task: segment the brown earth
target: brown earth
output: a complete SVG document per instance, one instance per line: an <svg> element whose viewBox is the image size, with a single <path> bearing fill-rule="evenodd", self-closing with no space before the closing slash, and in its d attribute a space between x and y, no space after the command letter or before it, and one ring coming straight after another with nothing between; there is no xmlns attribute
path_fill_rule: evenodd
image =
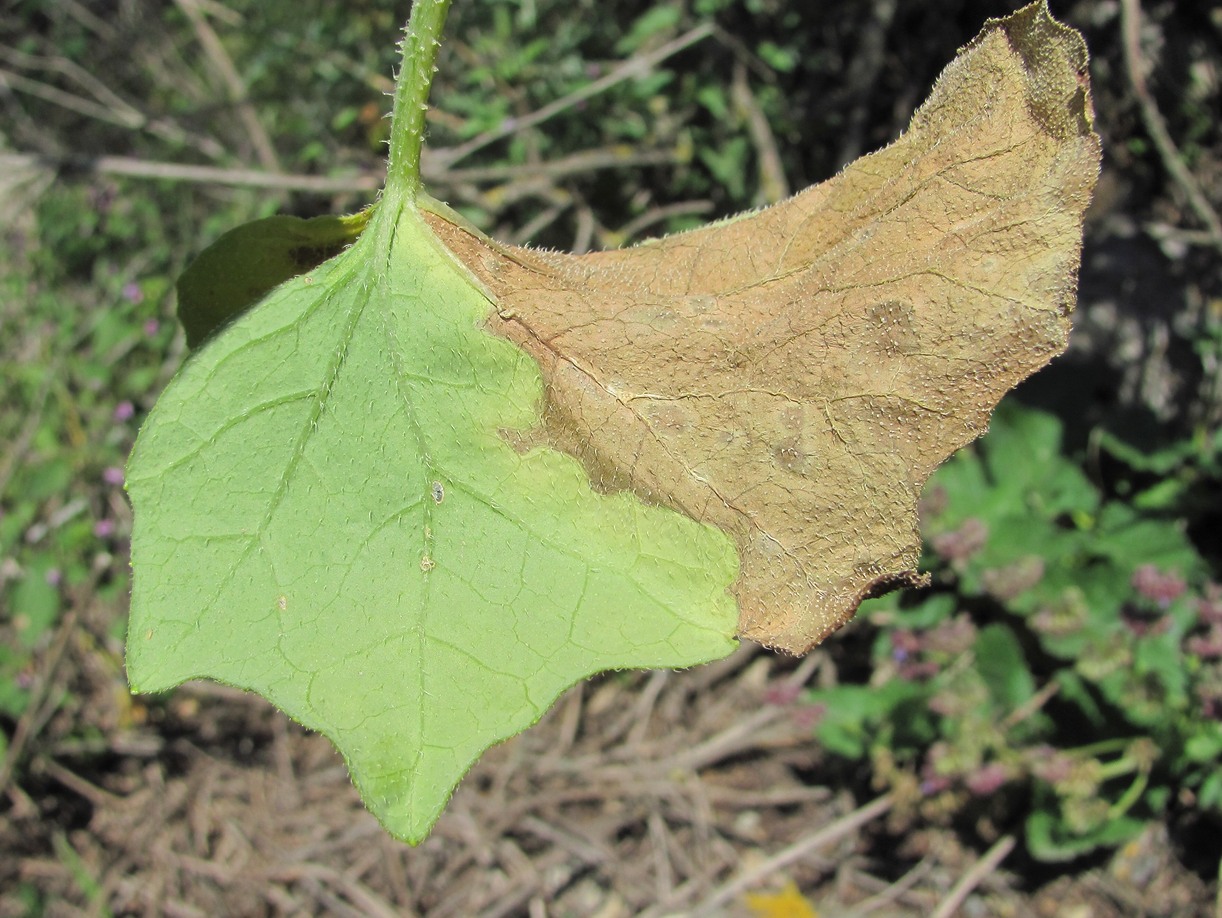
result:
<svg viewBox="0 0 1222 918"><path fill-rule="evenodd" d="M416 849L392 840L363 808L341 760L326 740L296 726L260 699L208 683L191 683L166 698L131 700L122 681L119 644L98 634L107 612L83 595L48 652L35 692L50 713L19 783L10 783L0 831L0 916L28 915L21 889L38 889L47 915L240 916L271 915L587 916L750 915L743 892L780 889L792 880L823 916L995 915L1103 918L1138 915L1209 916L1216 891L1182 864L1161 825L1107 859L1084 862L1067 875L993 857L1010 853L1004 839L989 848L989 826L977 826L975 845L950 829L921 828L906 800L871 793L868 774L850 774L826 759L810 735L817 712L799 701L797 689L836 680L832 656L821 649L798 661L747 644L726 660L688 671L608 674L573 690L532 730L491 750L468 774L430 838Z"/></svg>

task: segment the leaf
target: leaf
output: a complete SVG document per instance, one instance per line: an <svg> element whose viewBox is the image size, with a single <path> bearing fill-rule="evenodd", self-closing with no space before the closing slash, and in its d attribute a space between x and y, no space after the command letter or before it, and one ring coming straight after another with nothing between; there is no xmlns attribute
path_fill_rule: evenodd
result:
<svg viewBox="0 0 1222 918"><path fill-rule="evenodd" d="M988 499L1028 517L1035 513L1046 520L1064 515L1085 518L1095 514L1100 500L1097 491L1079 466L1065 455L1062 448L1062 422L1053 414L1003 401L994 415L988 438L982 444L990 482ZM976 509L975 515L987 515Z"/></svg>
<svg viewBox="0 0 1222 918"><path fill-rule="evenodd" d="M435 216L432 227L486 288L496 307L487 327L531 353L543 369L547 400L543 423L524 443L546 443L579 458L596 484L607 491L625 490L731 533L741 557L739 633L774 647L802 653L849 620L862 600L897 585L919 583L915 502L929 474L951 453L980 434L1001 395L1064 349L1074 300L1082 219L1099 169L1099 140L1093 132L1084 46L1079 34L1054 21L1041 1L986 26L942 75L905 135L890 147L856 162L832 180L754 214L621 251L576 256L501 246Z"/></svg>
<svg viewBox="0 0 1222 918"><path fill-rule="evenodd" d="M446 0L416 1L396 97L387 189L352 246L304 274L281 234L261 236L282 274L255 260L226 283L233 238L195 280L216 283L193 339L218 329L165 390L140 433L126 476L135 511L128 674L135 691L157 691L202 676L256 691L339 747L367 804L392 833L415 843L425 835L460 776L484 748L532 724L567 686L602 669L690 665L729 653L735 629L793 651L806 648L849 618L861 598L885 586L917 581L915 499L926 476L950 451L978 434L1000 393L1064 347L1082 214L1097 167L1080 39L1035 5L989 26L944 76L903 140L771 211L623 252L577 258L498 246L418 194L424 94ZM247 312L254 286L288 278Z"/></svg>
<svg viewBox="0 0 1222 918"><path fill-rule="evenodd" d="M863 759L880 732L899 733L904 742L927 732L929 726L928 697L930 693L926 685L895 679L880 686L845 684L809 692L806 697L807 704L823 706L823 712L815 728L816 738L826 750L849 759ZM910 706L916 708L912 716L896 716ZM892 735L892 748L902 744Z"/></svg>
<svg viewBox="0 0 1222 918"><path fill-rule="evenodd" d="M414 207L397 205L389 192L365 233L350 250L280 287L195 354L157 402L131 456L126 481L136 513L132 549L134 579L127 662L134 691L160 691L191 678L208 677L260 693L305 725L326 734L343 753L366 803L393 834L413 842L423 839L457 781L482 750L535 722L567 686L598 671L631 667L687 666L725 655L733 648L735 555L728 539L716 530L623 495L596 495L576 461L546 448L517 453L498 431L536 424L541 383L537 366L517 348L478 329L488 305L438 243Z"/></svg>
<svg viewBox="0 0 1222 918"><path fill-rule="evenodd" d="M1021 646L1013 631L1005 625L993 624L981 629L975 643L976 667L994 701L1005 711L1016 709L1031 698L1036 687Z"/></svg>
<svg viewBox="0 0 1222 918"><path fill-rule="evenodd" d="M189 265L178 280L178 317L184 327L189 348L197 347L218 329L262 299L276 286L315 267L341 252L359 236L368 222L371 211L365 210L353 215L338 217L326 215L309 219L286 215L278 215L250 222L224 233Z"/></svg>

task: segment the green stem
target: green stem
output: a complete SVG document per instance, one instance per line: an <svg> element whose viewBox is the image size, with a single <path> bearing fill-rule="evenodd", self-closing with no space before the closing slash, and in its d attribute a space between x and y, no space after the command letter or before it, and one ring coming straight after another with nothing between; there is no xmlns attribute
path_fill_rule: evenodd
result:
<svg viewBox="0 0 1222 918"><path fill-rule="evenodd" d="M1126 749L1131 741L1127 738L1123 737L1099 741L1095 743L1065 750L1066 754L1082 759L1089 758L1094 758L1114 752L1120 752Z"/></svg>
<svg viewBox="0 0 1222 918"><path fill-rule="evenodd" d="M421 188L420 158L424 134L428 95L435 69L434 65L442 31L451 0L414 0L402 45L402 63L396 86L391 129L387 190L394 189L405 195L408 203L414 202Z"/></svg>
<svg viewBox="0 0 1222 918"><path fill-rule="evenodd" d="M1122 797L1109 808L1108 819L1113 820L1124 816L1128 811L1140 798L1148 783L1148 775L1143 772L1136 775L1130 786Z"/></svg>
<svg viewBox="0 0 1222 918"><path fill-rule="evenodd" d="M1108 763L1101 763L1098 774L1100 781L1107 781L1117 777L1131 773L1136 770L1135 762L1127 756L1123 756Z"/></svg>

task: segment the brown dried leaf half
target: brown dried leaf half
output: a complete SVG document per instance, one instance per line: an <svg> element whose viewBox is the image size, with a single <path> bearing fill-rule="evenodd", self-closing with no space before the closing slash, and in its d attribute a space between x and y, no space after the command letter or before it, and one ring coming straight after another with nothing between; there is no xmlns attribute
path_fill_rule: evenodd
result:
<svg viewBox="0 0 1222 918"><path fill-rule="evenodd" d="M433 219L434 230L485 287L495 307L488 327L527 350L541 365L546 384L545 424L535 437L579 458L599 488L627 490L727 531L737 542L742 568L735 586L742 636L795 653L805 652L852 618L861 600L897 585L919 582L916 501L926 479L950 454L982 433L1000 396L1065 349L1074 302L1083 216L1099 169L1100 146L1093 129L1085 46L1078 33L1052 19L1043 1L988 24L945 70L904 135L891 146L857 161L833 178L769 209L625 250L578 256L499 246L443 218Z"/></svg>

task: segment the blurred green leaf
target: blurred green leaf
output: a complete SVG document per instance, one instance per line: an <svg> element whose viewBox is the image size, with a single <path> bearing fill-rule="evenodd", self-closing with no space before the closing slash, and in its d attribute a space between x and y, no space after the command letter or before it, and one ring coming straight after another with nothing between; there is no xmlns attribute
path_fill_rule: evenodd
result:
<svg viewBox="0 0 1222 918"><path fill-rule="evenodd" d="M816 737L827 750L850 759L864 759L869 748L893 713L908 702L923 702L928 693L923 687L900 680L895 680L878 687L849 685L809 692L806 697L808 703L821 706L823 710L815 730Z"/></svg>
<svg viewBox="0 0 1222 918"><path fill-rule="evenodd" d="M1023 651L1012 630L1004 625L990 625L980 630L975 643L976 667L994 700L1004 712L1019 707L1035 693L1036 687L1034 679L1029 671Z"/></svg>
<svg viewBox="0 0 1222 918"><path fill-rule="evenodd" d="M181 276L178 283L178 316L186 331L188 346L196 347L222 327L247 310L281 283L305 273L338 254L358 238L368 222L372 208L349 216L320 216L309 220L287 215L278 215L251 222L230 230L201 252Z"/></svg>
<svg viewBox="0 0 1222 918"><path fill-rule="evenodd" d="M635 53L645 45L671 33L681 21L682 13L680 5L671 3L664 3L653 7L635 20L629 30L615 45L616 54L627 56Z"/></svg>

